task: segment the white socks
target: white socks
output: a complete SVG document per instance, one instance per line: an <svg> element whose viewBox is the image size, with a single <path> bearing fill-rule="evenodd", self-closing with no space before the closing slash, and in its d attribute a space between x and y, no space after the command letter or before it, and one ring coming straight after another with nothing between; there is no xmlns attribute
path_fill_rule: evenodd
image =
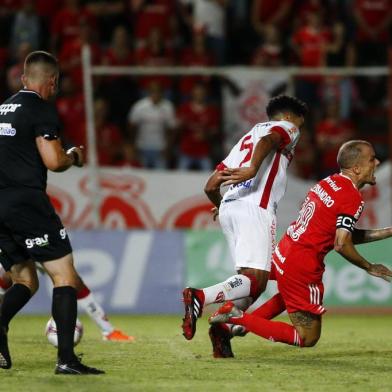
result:
<svg viewBox="0 0 392 392"><path fill-rule="evenodd" d="M230 300L234 300L246 297L249 297L250 293L251 283L250 279L247 276L240 274L232 276L225 281L209 287L202 289L204 294L205 298L204 306L213 303L218 303Z"/></svg>
<svg viewBox="0 0 392 392"><path fill-rule="evenodd" d="M97 302L91 292L85 297L81 299L78 299L78 303L89 316L98 326L102 331L103 334L109 334L115 329L108 320L104 311L102 307Z"/></svg>

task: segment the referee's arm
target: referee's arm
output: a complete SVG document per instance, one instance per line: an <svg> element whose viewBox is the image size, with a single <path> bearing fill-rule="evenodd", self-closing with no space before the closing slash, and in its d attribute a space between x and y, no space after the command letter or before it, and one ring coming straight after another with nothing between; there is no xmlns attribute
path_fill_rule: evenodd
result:
<svg viewBox="0 0 392 392"><path fill-rule="evenodd" d="M42 136L36 137L36 144L41 157L44 164L48 169L54 172L62 172L66 170L73 165L80 167L83 166L84 160L82 148L74 147L66 152L64 150L60 140L59 139L49 140Z"/></svg>

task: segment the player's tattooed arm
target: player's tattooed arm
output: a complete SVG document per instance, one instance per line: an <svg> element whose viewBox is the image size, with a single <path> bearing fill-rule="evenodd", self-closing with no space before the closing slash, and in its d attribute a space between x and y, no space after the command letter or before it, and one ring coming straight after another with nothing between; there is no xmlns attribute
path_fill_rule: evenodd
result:
<svg viewBox="0 0 392 392"><path fill-rule="evenodd" d="M294 325L300 327L307 329L311 329L314 327L313 323L314 321L319 319L320 317L319 315L313 314L309 312L297 311L299 312L290 313L290 317Z"/></svg>
<svg viewBox="0 0 392 392"><path fill-rule="evenodd" d="M380 240L392 237L392 227L386 227L388 228L370 229L355 229L353 233L352 238L354 244L361 244Z"/></svg>

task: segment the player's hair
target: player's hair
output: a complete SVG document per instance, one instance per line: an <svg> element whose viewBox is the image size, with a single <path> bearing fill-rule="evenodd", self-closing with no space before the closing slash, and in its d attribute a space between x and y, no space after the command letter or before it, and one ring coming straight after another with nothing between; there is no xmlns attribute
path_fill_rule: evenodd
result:
<svg viewBox="0 0 392 392"><path fill-rule="evenodd" d="M54 71L58 71L59 67L57 59L51 54L45 51L36 51L29 53L26 58L24 64L24 72L27 73L31 65L40 64L47 66L52 70Z"/></svg>
<svg viewBox="0 0 392 392"><path fill-rule="evenodd" d="M278 95L270 100L267 106L266 111L269 118L273 118L277 114L283 112L290 112L298 116L304 116L308 113L308 109L307 104L295 97L290 96L286 95Z"/></svg>
<svg viewBox="0 0 392 392"><path fill-rule="evenodd" d="M341 170L342 169L347 169L352 168L356 164L357 164L360 159L362 155L362 146L366 145L371 147L371 144L364 140L352 140L343 144L340 148L338 152L337 158L337 162Z"/></svg>

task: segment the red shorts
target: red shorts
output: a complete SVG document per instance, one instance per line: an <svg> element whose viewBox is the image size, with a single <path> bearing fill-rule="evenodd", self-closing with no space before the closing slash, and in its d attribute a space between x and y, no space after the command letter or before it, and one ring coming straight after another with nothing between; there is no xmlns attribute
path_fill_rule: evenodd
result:
<svg viewBox="0 0 392 392"><path fill-rule="evenodd" d="M326 312L323 306L323 302L324 286L321 279L316 279L301 271L300 271L294 267L295 263L293 256L295 255L290 254L290 258L286 257L284 262L282 264L274 252L271 273L277 282L278 289L283 298L288 313L293 313L299 311L304 311L319 315L320 315ZM302 263L305 261L303 252L301 252L301 256L299 259Z"/></svg>

